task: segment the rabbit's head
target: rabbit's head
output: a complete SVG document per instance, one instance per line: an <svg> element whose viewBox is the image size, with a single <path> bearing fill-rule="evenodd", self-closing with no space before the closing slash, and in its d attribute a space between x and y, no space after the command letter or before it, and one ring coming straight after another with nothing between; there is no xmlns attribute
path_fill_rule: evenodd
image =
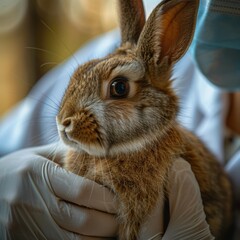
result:
<svg viewBox="0 0 240 240"><path fill-rule="evenodd" d="M96 156L113 155L133 152L156 140L164 134L174 122L178 109L178 100L171 87L171 74L173 65L183 56L191 42L194 31L198 6L198 0L164 0L155 8L146 22L144 14L142 0L119 0L119 6L121 35L122 39L121 46L113 53L104 58L93 60L79 67L72 77L68 88L63 99L57 119L57 124L61 138L67 145L78 151L83 151Z"/></svg>

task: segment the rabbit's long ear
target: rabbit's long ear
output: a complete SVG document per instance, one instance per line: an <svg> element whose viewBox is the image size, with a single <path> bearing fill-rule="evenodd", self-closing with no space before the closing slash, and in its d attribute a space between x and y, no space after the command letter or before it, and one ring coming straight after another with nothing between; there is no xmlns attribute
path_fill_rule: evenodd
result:
<svg viewBox="0 0 240 240"><path fill-rule="evenodd" d="M142 58L146 65L147 70L154 78L158 77L158 81L167 80L170 76L170 67L183 56L191 42L194 33L199 1L200 0L163 0L153 11L149 17L139 38L137 49L137 54Z"/></svg>
<svg viewBox="0 0 240 240"><path fill-rule="evenodd" d="M129 42L133 44L136 44L145 23L145 16L144 7L142 1L143 0L119 0L119 9L120 27L121 31L122 45L127 42Z"/></svg>

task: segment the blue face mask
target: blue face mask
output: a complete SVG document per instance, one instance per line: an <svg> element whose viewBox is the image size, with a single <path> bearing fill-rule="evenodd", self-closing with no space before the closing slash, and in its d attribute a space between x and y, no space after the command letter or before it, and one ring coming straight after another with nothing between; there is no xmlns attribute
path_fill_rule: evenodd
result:
<svg viewBox="0 0 240 240"><path fill-rule="evenodd" d="M209 81L220 87L230 90L240 90L240 0L201 0L196 31L192 46L193 53L197 64L199 68Z"/></svg>

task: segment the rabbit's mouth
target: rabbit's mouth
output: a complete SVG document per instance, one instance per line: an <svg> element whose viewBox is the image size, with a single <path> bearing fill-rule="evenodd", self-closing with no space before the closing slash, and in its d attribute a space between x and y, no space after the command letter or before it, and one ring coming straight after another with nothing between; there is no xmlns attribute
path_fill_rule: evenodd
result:
<svg viewBox="0 0 240 240"><path fill-rule="evenodd" d="M86 143L78 141L73 139L64 131L60 131L59 133L61 138L64 143L64 144L78 152L82 152L83 151L88 153L89 155L101 157L107 155L107 151L97 142L96 143L90 142L92 143Z"/></svg>
<svg viewBox="0 0 240 240"><path fill-rule="evenodd" d="M101 157L107 155L107 151L106 150L103 146L99 140L95 141L89 141L84 142L82 139L82 142L80 138L79 140L71 136L71 132L70 134L64 127L63 129L59 123L58 126L59 135L64 144L69 147L73 149L77 152L81 152L83 151L88 153L89 155Z"/></svg>
<svg viewBox="0 0 240 240"><path fill-rule="evenodd" d="M60 135L62 140L68 145L70 144L70 145L74 144L77 145L78 144L77 141L76 142L73 138L72 140L71 137L67 134L65 130L61 131L60 130Z"/></svg>
<svg viewBox="0 0 240 240"><path fill-rule="evenodd" d="M71 138L68 134L65 129L61 127L62 126L58 124L57 127L58 125L58 129L59 135L61 139L64 143L65 144L68 146L70 146L74 148L76 148L78 144L78 142Z"/></svg>

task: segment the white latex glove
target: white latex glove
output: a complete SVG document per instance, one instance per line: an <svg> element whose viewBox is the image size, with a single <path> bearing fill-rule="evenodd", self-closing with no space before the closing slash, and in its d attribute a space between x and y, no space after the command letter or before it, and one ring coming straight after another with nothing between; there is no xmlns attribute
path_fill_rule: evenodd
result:
<svg viewBox="0 0 240 240"><path fill-rule="evenodd" d="M140 240L162 240L210 240L214 239L211 234L208 224L205 219L206 218L203 207L199 186L189 163L182 159L178 159L173 165L170 171L168 189L169 193L168 197L169 205L169 212L170 218L165 234L163 225L164 221L163 216L163 203L159 202L157 206L147 220L142 229L140 236Z"/></svg>
<svg viewBox="0 0 240 240"><path fill-rule="evenodd" d="M105 188L91 181L70 173L47 159L49 152L52 152L52 146L48 146L23 150L6 156L0 159L0 239L29 239L34 240L49 239L53 240L68 239L96 239L116 236L117 232L117 224L114 214L116 206L114 200L114 196Z"/></svg>
<svg viewBox="0 0 240 240"><path fill-rule="evenodd" d="M106 238L116 236L117 232L117 223L114 214L116 207L114 200L114 196L105 188L91 181L73 174L63 169L56 164L48 160L53 149L52 145L43 147L27 149L12 154L0 159L0 239L92 239ZM139 238L140 240L153 239L212 239L207 223L206 223L199 191L199 187L188 163L182 160L174 164L171 171L169 187L170 220L169 225L165 234L163 232L163 203L159 202L155 209L149 216L142 228Z"/></svg>
<svg viewBox="0 0 240 240"><path fill-rule="evenodd" d="M204 211L202 202L201 195L198 183L192 171L189 163L182 159L180 159L174 163L174 164L169 175L169 197L170 219L169 224L165 233L162 239L167 240L177 239L186 240L211 240L215 238L211 234L208 223L206 221L206 216Z"/></svg>

